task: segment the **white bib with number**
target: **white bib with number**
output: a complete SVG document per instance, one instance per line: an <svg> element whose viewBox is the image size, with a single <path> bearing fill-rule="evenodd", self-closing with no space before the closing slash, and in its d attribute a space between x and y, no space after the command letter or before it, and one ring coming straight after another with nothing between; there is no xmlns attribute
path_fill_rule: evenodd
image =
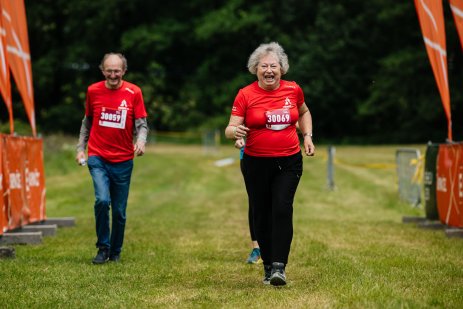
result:
<svg viewBox="0 0 463 309"><path fill-rule="evenodd" d="M278 110L274 110L265 112L266 120L266 127L269 129L278 131L286 128L291 125L291 120L290 111L287 109L276 109Z"/></svg>
<svg viewBox="0 0 463 309"><path fill-rule="evenodd" d="M127 114L127 110L125 109L119 110L121 109L112 109L104 107L103 106L100 116L99 125L101 126L121 129L125 129L126 120Z"/></svg>

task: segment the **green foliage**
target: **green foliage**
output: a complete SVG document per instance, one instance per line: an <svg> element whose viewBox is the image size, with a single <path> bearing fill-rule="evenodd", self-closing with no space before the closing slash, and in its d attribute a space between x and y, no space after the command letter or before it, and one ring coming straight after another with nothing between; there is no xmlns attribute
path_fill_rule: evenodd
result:
<svg viewBox="0 0 463 309"><path fill-rule="evenodd" d="M37 108L37 121L45 132L62 131L76 134L79 128L86 88L89 84L102 78L98 65L103 54L110 51L122 51L129 60L129 71L126 78L140 85L144 92L151 128L159 130L188 130L203 126L207 119L221 117L227 119L237 90L256 79L246 69L247 57L261 42L280 41L289 56L291 70L284 78L298 82L303 88L314 119L314 129L321 140L352 142L425 142L430 139L444 142L447 127L438 92L426 53L413 2L394 2L382 0L341 2L316 0L258 1L231 0L227 1L196 0L192 1L102 1L80 0L26 1ZM454 132L456 139L463 138L462 106L463 60L461 47L447 3L444 3L447 29L447 39ZM67 120L66 126L57 116ZM226 121L218 128L224 129Z"/></svg>
<svg viewBox="0 0 463 309"><path fill-rule="evenodd" d="M31 128L29 124L18 119L14 119L14 133L20 135L32 135ZM5 121L1 121L0 124L0 133L5 134L10 134L10 125L9 120Z"/></svg>

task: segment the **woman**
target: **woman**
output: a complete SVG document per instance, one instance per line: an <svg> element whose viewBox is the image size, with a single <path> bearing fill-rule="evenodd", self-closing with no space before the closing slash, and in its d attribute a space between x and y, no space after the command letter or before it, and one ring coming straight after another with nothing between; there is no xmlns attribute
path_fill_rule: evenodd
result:
<svg viewBox="0 0 463 309"><path fill-rule="evenodd" d="M293 234L292 218L294 197L302 172L302 159L296 127L297 122L303 135L305 155L313 156L315 149L312 139L312 118L304 99L302 89L294 82L280 79L289 69L288 59L283 49L278 43L273 42L268 44L261 44L250 56L248 62L248 70L257 76L257 81L239 90L234 102L229 123L225 131L226 137L232 139L247 138L243 159L244 178L248 197L254 208L255 230L264 266L264 284L271 284L277 286L286 284L285 267L287 263Z"/></svg>

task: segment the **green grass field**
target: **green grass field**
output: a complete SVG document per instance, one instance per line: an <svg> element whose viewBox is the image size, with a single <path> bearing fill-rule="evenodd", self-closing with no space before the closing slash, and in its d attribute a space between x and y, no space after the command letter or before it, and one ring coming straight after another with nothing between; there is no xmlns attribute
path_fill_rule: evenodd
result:
<svg viewBox="0 0 463 309"><path fill-rule="evenodd" d="M315 158L304 158L304 172L294 203L294 235L289 263L287 267L288 286L278 288L262 285L262 265L245 265L250 246L247 219L247 200L238 161L238 151L230 144L207 154L201 146L151 145L146 155L136 159L129 201L125 243L121 263L96 266L90 263L96 252L93 212L93 190L88 170L74 164L74 141L55 137L46 139L47 213L49 217L76 217L76 227L58 229L55 237L46 237L41 245L16 246L16 258L0 260L0 308L306 308L463 308L463 239L447 238L444 232L420 229L413 224L402 224L402 216L423 216L425 212L398 201L396 171L394 166L396 146L337 147L335 176L336 190L327 191L326 170L326 148L319 145ZM228 157L236 158L235 164L218 168L213 162Z"/></svg>

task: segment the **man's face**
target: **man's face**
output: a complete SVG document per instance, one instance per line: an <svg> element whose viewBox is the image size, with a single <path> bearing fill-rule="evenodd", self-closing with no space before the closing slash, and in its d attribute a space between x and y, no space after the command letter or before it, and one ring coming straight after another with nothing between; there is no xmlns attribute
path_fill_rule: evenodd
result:
<svg viewBox="0 0 463 309"><path fill-rule="evenodd" d="M107 88L112 89L116 89L120 87L122 83L122 78L125 73L125 69L123 69L123 63L121 59L116 55L111 55L106 59L104 63L102 72L106 80L105 84Z"/></svg>

